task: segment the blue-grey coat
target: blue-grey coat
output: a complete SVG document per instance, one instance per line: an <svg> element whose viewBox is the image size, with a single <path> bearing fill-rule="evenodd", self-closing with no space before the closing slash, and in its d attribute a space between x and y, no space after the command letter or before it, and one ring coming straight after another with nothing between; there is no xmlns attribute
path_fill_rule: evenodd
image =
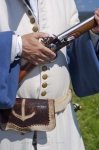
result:
<svg viewBox="0 0 99 150"><path fill-rule="evenodd" d="M86 33L80 37L73 42L71 49L68 50L69 60L69 69L71 77L73 87L76 94L81 97L91 95L99 92L99 62L98 53L95 51L99 51L99 50L98 46L97 49L94 47L90 37L89 33Z"/></svg>
<svg viewBox="0 0 99 150"><path fill-rule="evenodd" d="M4 109L13 107L14 103L15 105L16 94L18 85L18 81L19 69L20 68L19 65L19 60L15 61L11 64L11 52L12 42L12 38L13 32L1 32L0 35L0 109Z"/></svg>

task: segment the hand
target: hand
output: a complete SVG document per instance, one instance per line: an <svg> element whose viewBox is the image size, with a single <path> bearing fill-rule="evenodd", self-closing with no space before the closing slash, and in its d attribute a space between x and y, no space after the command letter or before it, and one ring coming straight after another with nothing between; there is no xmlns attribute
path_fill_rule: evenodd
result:
<svg viewBox="0 0 99 150"><path fill-rule="evenodd" d="M96 34L99 34L99 7L95 12L95 19L97 23L97 26L91 30Z"/></svg>
<svg viewBox="0 0 99 150"><path fill-rule="evenodd" d="M38 39L47 37L50 35L43 33L31 33L29 34L23 35L22 38L22 56L25 60L26 59L35 65L41 64L46 62L50 62L49 61L54 59L56 56L56 54L51 50L43 45L43 44L38 41L40 40Z"/></svg>

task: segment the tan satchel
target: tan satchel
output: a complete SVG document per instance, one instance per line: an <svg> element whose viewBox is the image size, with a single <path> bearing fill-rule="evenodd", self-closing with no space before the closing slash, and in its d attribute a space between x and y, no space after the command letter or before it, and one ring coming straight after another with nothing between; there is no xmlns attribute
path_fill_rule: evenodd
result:
<svg viewBox="0 0 99 150"><path fill-rule="evenodd" d="M0 112L0 128L3 130L9 130L9 129L17 131L24 133L34 131L50 131L55 128L56 123L55 118L54 100L36 99L24 99L18 98L17 97L15 106L11 109L1 109Z"/></svg>

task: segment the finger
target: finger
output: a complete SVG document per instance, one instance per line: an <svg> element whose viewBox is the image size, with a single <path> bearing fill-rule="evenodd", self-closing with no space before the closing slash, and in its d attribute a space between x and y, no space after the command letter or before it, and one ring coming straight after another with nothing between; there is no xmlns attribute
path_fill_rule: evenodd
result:
<svg viewBox="0 0 99 150"><path fill-rule="evenodd" d="M99 25L99 15L98 17L96 13L95 15L95 19L97 23L98 27Z"/></svg>
<svg viewBox="0 0 99 150"><path fill-rule="evenodd" d="M38 59L32 61L32 63L36 65L43 64L48 61L44 61L43 59L38 58Z"/></svg>
<svg viewBox="0 0 99 150"><path fill-rule="evenodd" d="M41 62L48 62L52 59L50 57L44 54L42 53L44 52L42 52L35 54L32 58L32 54L31 57L29 59L33 60L32 59L35 61L41 60Z"/></svg>
<svg viewBox="0 0 99 150"><path fill-rule="evenodd" d="M99 16L99 7L95 12L96 15Z"/></svg>
<svg viewBox="0 0 99 150"><path fill-rule="evenodd" d="M49 37L50 35L46 33L40 32L36 33L34 33L32 34L34 38L38 39L43 38Z"/></svg>
<svg viewBox="0 0 99 150"><path fill-rule="evenodd" d="M44 55L46 55L49 59L53 60L56 56L56 54L50 49L44 46L43 49L43 51L42 51Z"/></svg>
<svg viewBox="0 0 99 150"><path fill-rule="evenodd" d="M41 59L45 61L50 61L50 57L44 54L44 53L40 53L42 54L38 57Z"/></svg>
<svg viewBox="0 0 99 150"><path fill-rule="evenodd" d="M38 61L33 58L29 58L31 57L25 59L27 60L31 63L36 66L37 65L39 65Z"/></svg>
<svg viewBox="0 0 99 150"><path fill-rule="evenodd" d="M45 64L43 63L48 62L42 59L39 58L35 61L39 64Z"/></svg>
<svg viewBox="0 0 99 150"><path fill-rule="evenodd" d="M41 56L43 55L39 53L40 54L32 55L34 56L31 55L27 57L28 60L33 63L41 63L47 60L45 55L45 57L43 56Z"/></svg>

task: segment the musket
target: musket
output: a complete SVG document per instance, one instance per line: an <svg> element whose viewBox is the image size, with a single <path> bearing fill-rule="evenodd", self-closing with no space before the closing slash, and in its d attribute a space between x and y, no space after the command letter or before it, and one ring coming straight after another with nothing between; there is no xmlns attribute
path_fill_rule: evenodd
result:
<svg viewBox="0 0 99 150"><path fill-rule="evenodd" d="M43 41L42 41L45 46L49 48L53 51L57 53L59 50L65 46L66 46L76 39L77 38L97 25L96 21L95 20L94 16L91 17L80 23L79 23L71 28L62 33L57 36L53 35L52 37L44 38ZM19 77L19 81L20 81L36 66L34 65L29 62L25 64L21 69Z"/></svg>

